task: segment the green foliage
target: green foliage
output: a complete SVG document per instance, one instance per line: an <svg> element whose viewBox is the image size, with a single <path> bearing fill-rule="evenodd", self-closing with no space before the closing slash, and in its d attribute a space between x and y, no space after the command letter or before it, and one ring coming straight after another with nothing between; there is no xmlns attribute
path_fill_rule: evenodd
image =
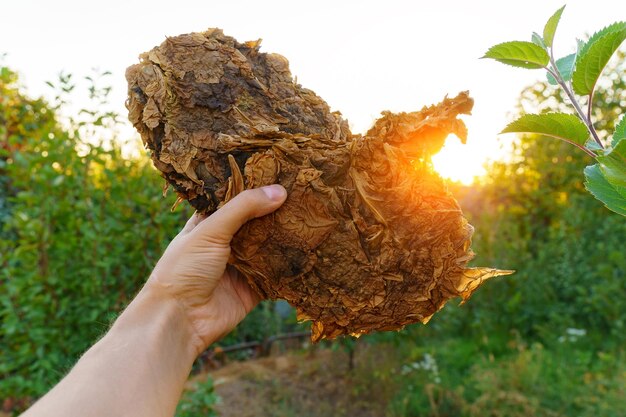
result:
<svg viewBox="0 0 626 417"><path fill-rule="evenodd" d="M598 161L598 167L590 166L585 170L586 188L609 209L623 215L626 204L626 197L622 191L622 184L626 183L626 162L621 154L605 148L607 144L602 142L596 131L592 118L592 101L598 80L605 67L626 37L626 22L617 22L596 33L584 44L579 43L577 53L568 55L554 62L553 40L556 30L565 5L553 14L545 25L543 39L536 33L532 34L533 43L523 42L509 42L492 47L485 56L512 66L511 58L526 60L517 66L528 68L546 68L548 83L562 87L579 117L572 116L547 114L539 115L525 115L505 128L502 133L513 132L531 132L544 134L568 141ZM583 96L588 96L588 111L584 113L573 92ZM538 57L540 49L544 54L543 58L529 61L531 56ZM587 141L587 135L583 134L583 129L588 130L594 141ZM565 83L571 79L571 86ZM614 136L621 135L617 131Z"/></svg>
<svg viewBox="0 0 626 417"><path fill-rule="evenodd" d="M620 140L613 148L597 158L602 172L605 177L616 189L620 194L626 197L626 140Z"/></svg>
<svg viewBox="0 0 626 417"><path fill-rule="evenodd" d="M15 192L6 173L7 167L10 161L10 156L14 150L19 149L24 145L24 138L30 135L38 134L42 132L54 134L55 124L55 115L43 100L33 100L23 96L16 87L17 79L17 74L6 67L0 66L0 226L5 223L5 219L9 214L10 198Z"/></svg>
<svg viewBox="0 0 626 417"><path fill-rule="evenodd" d="M622 115L622 116L619 122L615 127L615 130L613 135L612 144L613 147L616 147L619 141L626 139L626 116Z"/></svg>
<svg viewBox="0 0 626 417"><path fill-rule="evenodd" d="M485 344L475 340L457 341L433 352L433 347L416 347L403 354L410 358L396 376L397 392L389 405L389 415L396 417L429 416L449 416L472 417L492 416L503 417L612 416L621 415L626 371L620 357L608 352L592 352L582 347L575 338L562 341L556 351L537 343L528 346L521 340L512 335L503 354L496 356L484 351Z"/></svg>
<svg viewBox="0 0 626 417"><path fill-rule="evenodd" d="M219 398L215 392L212 378L208 377L206 379L195 383L193 389L185 393L178 406L176 412L175 417L218 417L214 407L219 402Z"/></svg>
<svg viewBox="0 0 626 417"><path fill-rule="evenodd" d="M585 173L586 181L585 186L592 194L606 205L606 207L615 212L626 216L626 141L620 139L618 131L618 135L614 135L614 147L600 152L597 158L598 164L586 168Z"/></svg>
<svg viewBox="0 0 626 417"><path fill-rule="evenodd" d="M546 51L541 47L531 42L519 41L500 43L492 47L486 52L483 58L492 58L499 62L512 66L530 69L538 69L545 68L549 61L549 57Z"/></svg>
<svg viewBox="0 0 626 417"><path fill-rule="evenodd" d="M626 38L626 22L619 22L611 25L594 34L587 42L581 50L578 55L572 79L572 85L575 92L580 95L588 95L592 94L598 79L609 60Z"/></svg>
<svg viewBox="0 0 626 417"><path fill-rule="evenodd" d="M62 102L63 92L73 90L68 76L57 86L61 91L59 103L50 106L42 100L31 100L20 94L15 75L5 69L1 90L0 113L7 122L2 140L5 164L0 176L9 187L2 190L7 203L3 216L0 234L0 349L0 397L36 397L48 390L72 365L75 361L108 327L112 320L143 283L166 245L186 219L189 212L170 213L159 192L161 181L146 159L129 160L123 156L121 146L115 143L106 144L99 137L86 135L95 119L110 130L113 119L95 110L83 124L73 119L61 123L57 111Z"/></svg>
<svg viewBox="0 0 626 417"><path fill-rule="evenodd" d="M532 114L527 114L522 116L503 129L501 133L511 133L515 132L522 133L536 133L556 138L578 145L583 146L589 137L589 134L585 125L575 116L571 114L561 113L545 113L540 115Z"/></svg>
<svg viewBox="0 0 626 417"><path fill-rule="evenodd" d="M550 17L545 26L543 32L543 40L546 47L552 47L554 36L559 22L563 11L566 6L565 5L559 9Z"/></svg>
<svg viewBox="0 0 626 417"><path fill-rule="evenodd" d="M626 204L624 198L610 182L606 179L601 170L599 164L595 164L585 168L584 173L586 181L585 182L585 186L589 192L593 194L597 199L603 201L608 208L617 213L626 216Z"/></svg>
<svg viewBox="0 0 626 417"><path fill-rule="evenodd" d="M535 32L533 32L531 38L532 42L537 45L541 47L543 49L547 48L543 39L540 35Z"/></svg>

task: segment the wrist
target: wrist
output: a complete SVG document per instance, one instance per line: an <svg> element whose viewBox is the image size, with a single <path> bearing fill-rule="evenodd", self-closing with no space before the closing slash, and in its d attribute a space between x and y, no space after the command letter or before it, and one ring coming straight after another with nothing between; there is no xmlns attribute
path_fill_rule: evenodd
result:
<svg viewBox="0 0 626 417"><path fill-rule="evenodd" d="M199 353L198 349L199 341L183 309L177 301L166 293L148 282L118 318L106 336L114 340L126 340L137 337L145 341L147 351L152 348L163 350L167 350L172 353L176 352L179 360L192 364Z"/></svg>
<svg viewBox="0 0 626 417"><path fill-rule="evenodd" d="M175 301L146 286L117 319L107 334L86 352L68 375L26 414L36 416L55 416L78 415L101 416L173 416L197 352L194 342L194 334L187 324L184 313Z"/></svg>

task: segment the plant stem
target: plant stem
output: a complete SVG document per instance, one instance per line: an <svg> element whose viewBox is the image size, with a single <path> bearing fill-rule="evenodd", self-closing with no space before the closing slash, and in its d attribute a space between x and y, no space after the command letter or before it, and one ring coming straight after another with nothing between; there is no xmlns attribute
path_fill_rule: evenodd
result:
<svg viewBox="0 0 626 417"><path fill-rule="evenodd" d="M559 138L565 141L578 148L584 152L588 155L595 159L596 157L596 155L591 151L584 146L581 145L572 141L568 140L564 138Z"/></svg>
<svg viewBox="0 0 626 417"><path fill-rule="evenodd" d="M587 101L587 121L588 119L590 123L591 121L591 104L593 101L593 90L590 94L589 92L589 101Z"/></svg>
<svg viewBox="0 0 626 417"><path fill-rule="evenodd" d="M558 84L565 92L576 111L578 115L585 124L588 130L597 144L604 150L604 147L597 134L591 122L590 116L592 95L590 93L588 107L589 117L584 113L572 91L565 83L557 67L551 49L550 60L553 69L546 67L545 68L555 79Z"/></svg>

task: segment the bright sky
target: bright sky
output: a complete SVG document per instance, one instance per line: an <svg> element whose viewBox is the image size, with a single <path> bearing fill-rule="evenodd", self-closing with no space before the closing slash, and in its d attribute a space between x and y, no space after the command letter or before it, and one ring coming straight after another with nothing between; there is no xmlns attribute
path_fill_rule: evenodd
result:
<svg viewBox="0 0 626 417"><path fill-rule="evenodd" d="M541 33L547 17L564 4L564 0L487 1L483 0L440 1L379 0L253 1L231 0L213 1L109 0L102 2L63 0L49 1L21 0L3 3L0 30L0 53L8 53L3 62L20 73L22 82L32 96L49 96L50 90L45 84L63 70L81 77L88 75L93 67L111 71L114 90L112 100L115 109L125 115L124 101L126 94L125 68L136 62L139 54L159 44L168 36L219 27L240 41L263 38L262 51L280 53L290 60L292 72L303 86L312 89L349 120L355 134L367 130L381 110L413 111L463 90L469 90L476 102L473 115L466 119L470 132L467 146L452 138L436 162L439 171L455 179L466 180L481 173L485 159L502 157L496 135L504 126L522 88L543 76L542 72L517 69L479 58L493 44L511 40L529 40L533 30ZM574 51L575 39L626 17L626 6L623 0L570 0L565 10L556 37L557 57ZM135 135L128 127L123 135ZM75 101L79 108L82 99L78 96ZM503 136L500 141L505 142L511 137Z"/></svg>

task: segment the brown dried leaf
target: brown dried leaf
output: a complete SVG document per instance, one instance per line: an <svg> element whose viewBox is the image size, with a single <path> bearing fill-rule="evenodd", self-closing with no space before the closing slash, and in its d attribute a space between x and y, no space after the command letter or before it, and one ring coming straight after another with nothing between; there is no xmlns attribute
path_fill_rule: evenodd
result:
<svg viewBox="0 0 626 417"><path fill-rule="evenodd" d="M413 322L425 322L451 298L460 296L465 301L487 278L512 272L493 269L465 267L472 256L470 241L473 230L431 164L430 156L438 151L450 132L466 141L467 129L457 115L470 113L473 103L467 92L416 112L395 114L386 111L365 136L351 134L345 121L314 93L293 82L286 59L280 55L259 53L260 41L240 43L217 29L169 38L162 45L141 56L141 62L127 69L129 118L141 134L155 164L170 184L200 212L210 213L243 190L280 182L288 191L287 201L277 212L245 224L233 240L231 261L262 297L285 299L297 308L299 320L313 320L312 337L314 341L346 334L358 335L377 330L395 330Z"/></svg>

